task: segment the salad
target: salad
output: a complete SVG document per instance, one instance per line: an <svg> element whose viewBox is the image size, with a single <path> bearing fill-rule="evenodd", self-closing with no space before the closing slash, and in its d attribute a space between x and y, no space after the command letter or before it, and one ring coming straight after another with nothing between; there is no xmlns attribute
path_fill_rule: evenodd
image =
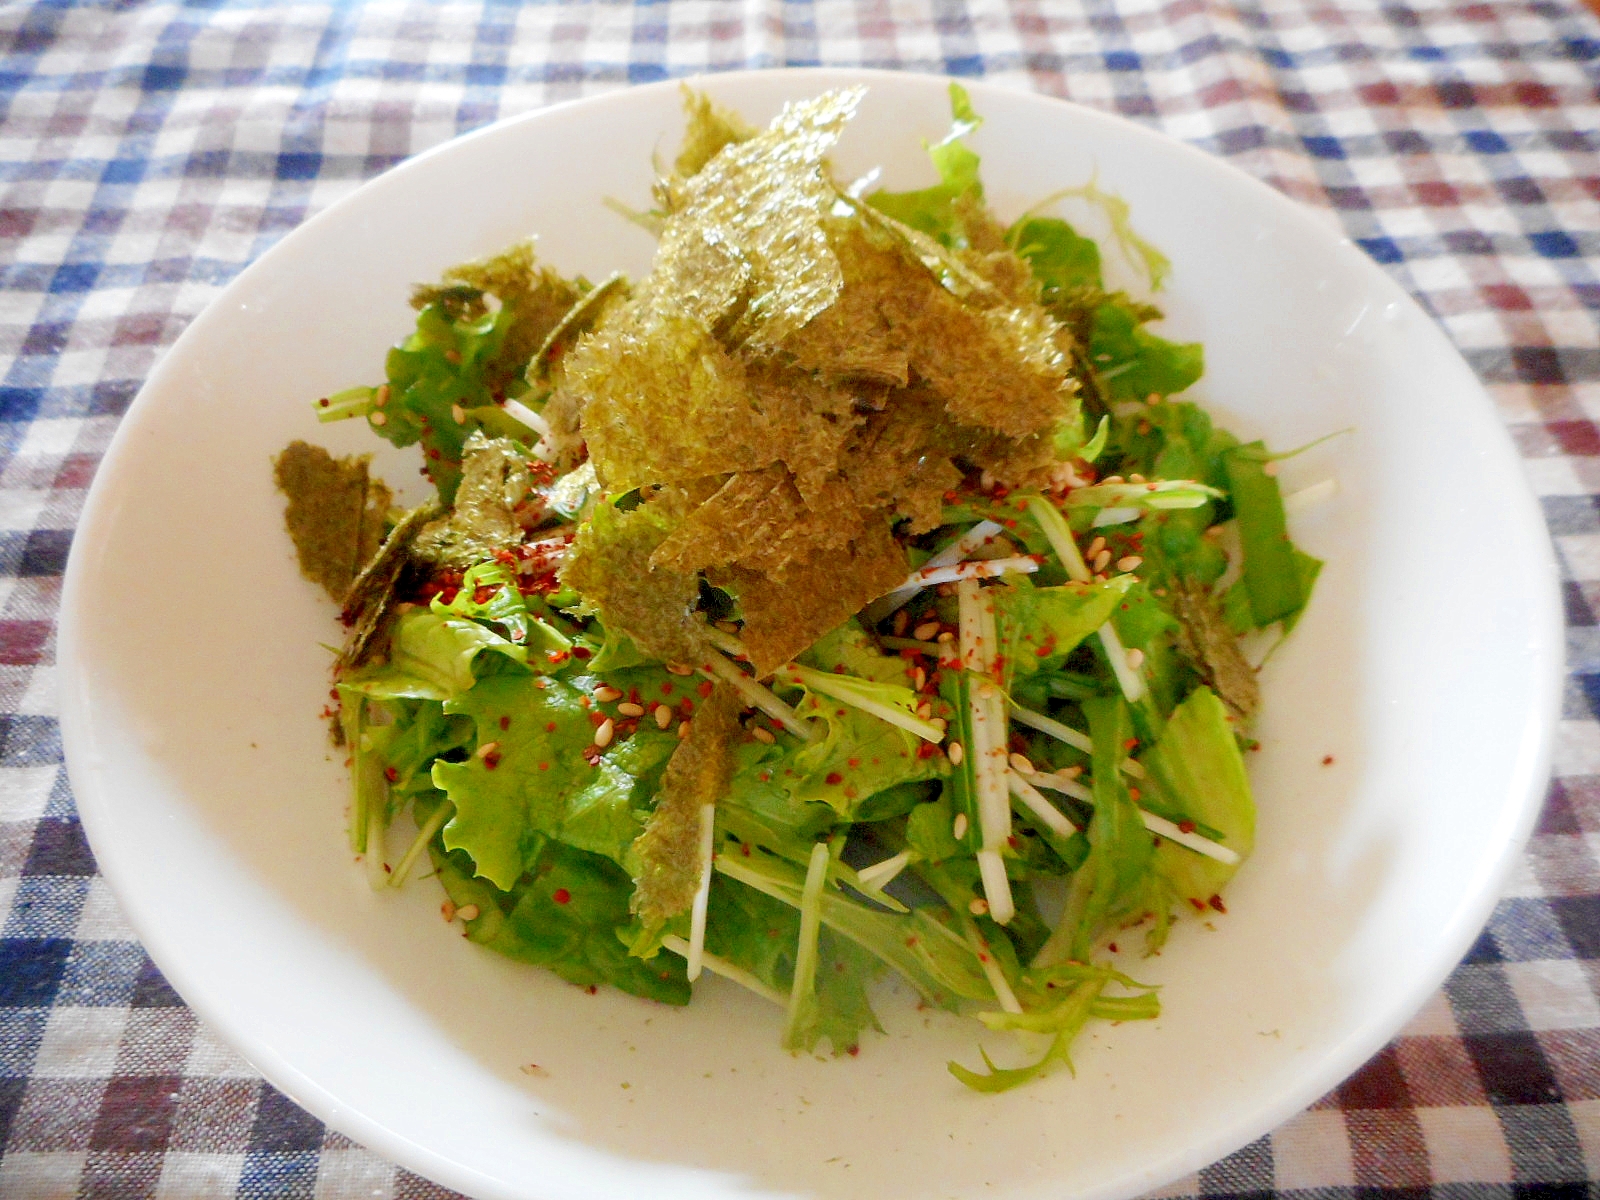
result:
<svg viewBox="0 0 1600 1200"><path fill-rule="evenodd" d="M340 603L347 636L334 661L330 729L351 762L350 843L378 888L431 872L470 940L570 980L681 1006L707 971L771 999L784 1048L854 1054L878 1023L869 996L878 976L896 972L929 1004L1029 1035L995 1062L949 1067L969 1088L1002 1091L1063 1065L1088 1022L1154 1018L1159 998L1120 967L1134 949L1158 953L1176 920L1225 912L1222 890L1253 846L1254 810L1243 758L1260 695L1240 635L1296 623L1320 566L1290 541L1272 453L1223 430L1180 394L1203 374L1203 349L1157 335L1158 308L1105 285L1099 245L1051 213L1059 196L1006 225L988 209L970 134L981 121L953 83L951 132L928 150L940 181L908 193L837 181L828 158L864 94L849 88L788 106L764 131L690 92L685 143L637 220L659 238L655 266L642 280L562 278L523 243L415 290L416 328L389 352L382 381L317 400L321 420L359 419L396 446L418 445L434 498L403 511L366 462L295 442L275 462L303 572ZM1089 185L1073 193L1104 210L1116 245L1158 291L1168 263L1131 229L1125 204ZM416 831L392 856L390 826L404 814Z"/></svg>

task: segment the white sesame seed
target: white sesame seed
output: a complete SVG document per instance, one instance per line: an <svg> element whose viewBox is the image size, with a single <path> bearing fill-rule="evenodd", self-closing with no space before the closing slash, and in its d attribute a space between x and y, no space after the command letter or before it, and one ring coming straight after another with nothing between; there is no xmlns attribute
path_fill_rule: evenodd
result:
<svg viewBox="0 0 1600 1200"><path fill-rule="evenodd" d="M1106 545L1106 539L1102 536L1096 536L1087 549L1087 556L1092 558L1098 554Z"/></svg>
<svg viewBox="0 0 1600 1200"><path fill-rule="evenodd" d="M947 752L950 762L955 765L959 765L963 761L964 755L964 750L962 744L958 742L950 742Z"/></svg>
<svg viewBox="0 0 1600 1200"><path fill-rule="evenodd" d="M693 672L693 668L680 663L667 663L666 668L669 673L679 676L690 676Z"/></svg>
<svg viewBox="0 0 1600 1200"><path fill-rule="evenodd" d="M608 717L596 730L594 736L594 744L602 749L609 745L613 739L615 732L615 721Z"/></svg>
<svg viewBox="0 0 1600 1200"><path fill-rule="evenodd" d="M1095 572L1101 572L1110 563L1112 556L1110 549L1101 549L1094 557L1092 567Z"/></svg>
<svg viewBox="0 0 1600 1200"><path fill-rule="evenodd" d="M1068 778L1076 778L1082 774L1084 768L1080 765L1075 765L1063 769L1060 774Z"/></svg>
<svg viewBox="0 0 1600 1200"><path fill-rule="evenodd" d="M1145 657L1144 652L1136 648L1127 649L1126 655L1126 659L1128 667L1133 670L1137 670L1142 666Z"/></svg>
<svg viewBox="0 0 1600 1200"><path fill-rule="evenodd" d="M1106 478L1103 482L1107 484L1122 484L1126 482L1123 476L1119 475L1113 475Z"/></svg>
<svg viewBox="0 0 1600 1200"><path fill-rule="evenodd" d="M477 919L480 914L479 906L475 904L468 904L459 908L455 915L464 922L469 922Z"/></svg>
<svg viewBox="0 0 1600 1200"><path fill-rule="evenodd" d="M1125 572L1131 572L1137 569L1142 564L1143 560L1141 556L1133 555L1129 555L1118 560L1116 564L1118 571Z"/></svg>
<svg viewBox="0 0 1600 1200"><path fill-rule="evenodd" d="M914 670L913 677L914 690L921 691L925 686L927 681L927 677L925 669L919 666Z"/></svg>
<svg viewBox="0 0 1600 1200"><path fill-rule="evenodd" d="M631 717L639 717L644 715L645 710L642 705L631 702L623 702L617 706L617 712L621 715Z"/></svg>
<svg viewBox="0 0 1600 1200"><path fill-rule="evenodd" d="M932 706L930 701L924 701L918 705L915 711L918 717L926 720L931 717L932 711Z"/></svg>
<svg viewBox="0 0 1600 1200"><path fill-rule="evenodd" d="M691 724L687 719L678 724L677 735L680 741L686 739L689 735Z"/></svg>
<svg viewBox="0 0 1600 1200"><path fill-rule="evenodd" d="M936 640L940 645L949 645L954 643L955 639L953 632L949 631L944 631L939 634Z"/></svg>
<svg viewBox="0 0 1600 1200"><path fill-rule="evenodd" d="M452 418L456 424L464 424L466 420L466 415L465 411L460 404L452 404L451 409Z"/></svg>
<svg viewBox="0 0 1600 1200"><path fill-rule="evenodd" d="M377 411L370 414L369 419L370 423L374 426L379 427L386 425L388 419L386 413L382 411Z"/></svg>
<svg viewBox="0 0 1600 1200"><path fill-rule="evenodd" d="M751 731L752 735L759 741L766 744L772 744L776 741L774 734L766 728L760 725L752 727Z"/></svg>
<svg viewBox="0 0 1600 1200"><path fill-rule="evenodd" d="M982 897L974 897L969 903L968 907L971 914L975 916L979 916L986 915L989 911L989 905L986 899Z"/></svg>
<svg viewBox="0 0 1600 1200"><path fill-rule="evenodd" d="M909 623L909 615L903 608L895 613L891 623L891 629L895 636L903 636Z"/></svg>
<svg viewBox="0 0 1600 1200"><path fill-rule="evenodd" d="M658 728L665 730L670 726L674 715L671 708L664 704L658 704L654 710L654 718Z"/></svg>
<svg viewBox="0 0 1600 1200"><path fill-rule="evenodd" d="M622 691L608 685L602 685L594 691L594 697L598 702L606 703L620 699Z"/></svg>
<svg viewBox="0 0 1600 1200"><path fill-rule="evenodd" d="M1162 398L1160 394L1152 392L1146 397L1146 404L1153 407L1158 405L1162 402Z"/></svg>
<svg viewBox="0 0 1600 1200"><path fill-rule="evenodd" d="M475 753L478 758L483 759L495 753L499 748L499 744L496 740L479 746Z"/></svg>
<svg viewBox="0 0 1600 1200"><path fill-rule="evenodd" d="M441 913L445 921L449 922L454 920L456 913L456 906L453 901L446 899L441 905Z"/></svg>
<svg viewBox="0 0 1600 1200"><path fill-rule="evenodd" d="M389 384L384 384L377 387L374 399L374 403L376 407L381 408L387 404L390 398L391 390Z"/></svg>
<svg viewBox="0 0 1600 1200"><path fill-rule="evenodd" d="M938 731L942 735L946 732L948 725L947 721L943 718L931 718L930 722Z"/></svg>
<svg viewBox="0 0 1600 1200"><path fill-rule="evenodd" d="M1142 484L1146 482L1145 478L1142 474L1136 473L1131 473L1129 476L1129 482L1136 484Z"/></svg>
<svg viewBox="0 0 1600 1200"><path fill-rule="evenodd" d="M1024 754L1014 752L1009 755L1009 762L1012 768L1022 775L1031 775L1035 773L1035 768L1031 761Z"/></svg>
<svg viewBox="0 0 1600 1200"><path fill-rule="evenodd" d="M958 813L954 819L952 829L952 833L955 839L960 840L965 837L968 830L969 821L966 813Z"/></svg>
<svg viewBox="0 0 1600 1200"><path fill-rule="evenodd" d="M936 621L929 621L918 625L913 631L913 636L918 640L930 640L936 637L940 631L940 624Z"/></svg>

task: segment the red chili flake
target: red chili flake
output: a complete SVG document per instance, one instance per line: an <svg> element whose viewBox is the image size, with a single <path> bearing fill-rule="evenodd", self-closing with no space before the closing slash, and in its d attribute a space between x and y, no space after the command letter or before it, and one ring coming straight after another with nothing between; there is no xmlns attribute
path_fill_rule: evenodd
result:
<svg viewBox="0 0 1600 1200"><path fill-rule="evenodd" d="M1335 761L1334 756L1330 754L1323 757L1321 761L1324 766L1332 765Z"/></svg>
<svg viewBox="0 0 1600 1200"><path fill-rule="evenodd" d="M691 715L694 710L694 702L688 697L683 697L678 704L679 711L686 716Z"/></svg>
<svg viewBox="0 0 1600 1200"><path fill-rule="evenodd" d="M1188 834L1195 832L1196 828L1196 823L1188 819L1179 822L1177 826L1181 833Z"/></svg>
<svg viewBox="0 0 1600 1200"><path fill-rule="evenodd" d="M508 730L511 720L509 715L503 715L499 720L499 728L503 731Z"/></svg>
<svg viewBox="0 0 1600 1200"><path fill-rule="evenodd" d="M829 772L825 778L825 782L829 785L837 785L841 783L843 778L841 774L837 772Z"/></svg>
<svg viewBox="0 0 1600 1200"><path fill-rule="evenodd" d="M1108 950L1112 953L1118 953L1119 949L1116 943L1108 943Z"/></svg>
<svg viewBox="0 0 1600 1200"><path fill-rule="evenodd" d="M1206 912L1206 904L1200 900L1190 897L1189 901L1196 911L1202 913Z"/></svg>
<svg viewBox="0 0 1600 1200"><path fill-rule="evenodd" d="M915 934L906 938L905 941L906 947L913 948L919 943L919 939Z"/></svg>
<svg viewBox="0 0 1600 1200"><path fill-rule="evenodd" d="M571 895L568 889L559 886L552 894L552 900L559 905L565 905L569 903L571 899Z"/></svg>
<svg viewBox="0 0 1600 1200"><path fill-rule="evenodd" d="M330 399L326 397L319 399L318 404L322 407L328 407L330 404Z"/></svg>
<svg viewBox="0 0 1600 1200"><path fill-rule="evenodd" d="M660 694L664 696L671 696L674 692L674 685L670 680L662 684L660 688Z"/></svg>
<svg viewBox="0 0 1600 1200"><path fill-rule="evenodd" d="M598 991L597 985L590 984L585 990L590 995L595 995Z"/></svg>
<svg viewBox="0 0 1600 1200"><path fill-rule="evenodd" d="M437 461L442 458L440 451L436 448L429 448L426 453L428 458Z"/></svg>
<svg viewBox="0 0 1600 1200"><path fill-rule="evenodd" d="M570 656L569 652L564 651L554 651L548 652L546 656L549 662L554 665L559 665L567 660Z"/></svg>
<svg viewBox="0 0 1600 1200"><path fill-rule="evenodd" d="M581 661L588 660L591 656L591 651L582 646L575 646L572 650L572 655Z"/></svg>
<svg viewBox="0 0 1600 1200"><path fill-rule="evenodd" d="M1136 787L1130 786L1128 790L1130 798L1135 801L1137 801L1141 798L1142 792Z"/></svg>
<svg viewBox="0 0 1600 1200"><path fill-rule="evenodd" d="M483 757L482 761L487 770L495 770L501 760L501 755L496 752L491 752Z"/></svg>
<svg viewBox="0 0 1600 1200"><path fill-rule="evenodd" d="M1128 738L1123 745L1124 750L1131 751L1139 746L1139 742L1137 738Z"/></svg>
<svg viewBox="0 0 1600 1200"><path fill-rule="evenodd" d="M771 778L771 771L764 771L759 773L758 778L761 782L768 782Z"/></svg>
<svg viewBox="0 0 1600 1200"><path fill-rule="evenodd" d="M589 713L589 718L593 726L597 727L610 718L602 711L596 710Z"/></svg>
<svg viewBox="0 0 1600 1200"><path fill-rule="evenodd" d="M1011 849L1015 850L1020 848L1020 843L1018 839L1015 835L1008 835L1007 840L1007 844Z"/></svg>
<svg viewBox="0 0 1600 1200"><path fill-rule="evenodd" d="M1224 903L1220 895L1214 894L1208 900L1209 907L1220 913L1226 913L1227 911Z"/></svg>
<svg viewBox="0 0 1600 1200"><path fill-rule="evenodd" d="M714 690L711 681L707 680L701 682L696 689L697 693L703 698L709 698Z"/></svg>
<svg viewBox="0 0 1600 1200"><path fill-rule="evenodd" d="M860 764L860 758L853 757L847 760L847 765L853 769L858 768Z"/></svg>
<svg viewBox="0 0 1600 1200"><path fill-rule="evenodd" d="M1016 518L1003 518L1002 523L1007 529L1016 529L1018 525Z"/></svg>
<svg viewBox="0 0 1600 1200"><path fill-rule="evenodd" d="M743 857L750 857L752 852L750 845L746 843L741 845L741 852Z"/></svg>
<svg viewBox="0 0 1600 1200"><path fill-rule="evenodd" d="M541 771L548 771L549 767L549 762L540 762L538 765L538 769Z"/></svg>
<svg viewBox="0 0 1600 1200"><path fill-rule="evenodd" d="M555 721L551 721L546 723L545 730L546 732L553 733L557 731L557 725Z"/></svg>
<svg viewBox="0 0 1600 1200"><path fill-rule="evenodd" d="M398 783L399 774L396 768L391 766L384 769L384 775L387 781L391 783Z"/></svg>
<svg viewBox="0 0 1600 1200"><path fill-rule="evenodd" d="M917 748L917 757L920 759L927 759L932 757L938 752L936 746L930 742L922 741Z"/></svg>
<svg viewBox="0 0 1600 1200"><path fill-rule="evenodd" d="M853 1044L848 1048L847 1053L853 1057L859 1055L860 1051L859 1044Z"/></svg>

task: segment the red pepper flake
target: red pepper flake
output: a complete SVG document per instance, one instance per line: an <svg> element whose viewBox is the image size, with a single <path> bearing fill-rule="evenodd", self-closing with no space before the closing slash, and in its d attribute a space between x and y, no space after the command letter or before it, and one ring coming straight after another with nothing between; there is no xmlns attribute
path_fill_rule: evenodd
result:
<svg viewBox="0 0 1600 1200"><path fill-rule="evenodd" d="M1125 741L1123 748L1127 751L1133 751L1139 744L1138 738L1130 738Z"/></svg>
<svg viewBox="0 0 1600 1200"><path fill-rule="evenodd" d="M598 727L610 718L602 711L596 710L589 713L589 718L593 726Z"/></svg>
<svg viewBox="0 0 1600 1200"><path fill-rule="evenodd" d="M1108 943L1107 949L1112 953L1118 953L1119 949L1116 942Z"/></svg>
<svg viewBox="0 0 1600 1200"><path fill-rule="evenodd" d="M588 660L591 656L591 651L582 646L574 646L571 652L573 657L581 661Z"/></svg>
<svg viewBox="0 0 1600 1200"><path fill-rule="evenodd" d="M330 399L325 397L318 400L318 404L322 407L328 407L330 404Z"/></svg>
<svg viewBox="0 0 1600 1200"><path fill-rule="evenodd" d="M853 769L858 768L860 764L860 758L853 757L847 760L847 765Z"/></svg>
<svg viewBox="0 0 1600 1200"><path fill-rule="evenodd" d="M674 685L670 680L662 684L660 688L660 694L664 696L671 696L674 692Z"/></svg>
<svg viewBox="0 0 1600 1200"><path fill-rule="evenodd" d="M685 716L691 715L694 710L694 702L688 697L682 697L678 706L679 711Z"/></svg>
<svg viewBox="0 0 1600 1200"><path fill-rule="evenodd" d="M1007 844L1011 849L1016 850L1020 848L1020 843L1018 839L1015 835L1008 835L1007 839Z"/></svg>
<svg viewBox="0 0 1600 1200"><path fill-rule="evenodd" d="M1323 757L1321 761L1322 765L1327 766L1333 764L1335 760L1333 755L1330 754Z"/></svg>
<svg viewBox="0 0 1600 1200"><path fill-rule="evenodd" d="M499 720L499 728L503 731L508 730L511 720L509 715L503 715Z"/></svg>
<svg viewBox="0 0 1600 1200"><path fill-rule="evenodd" d="M1214 894L1207 900L1210 907L1219 913L1226 913L1227 909L1220 895Z"/></svg>
<svg viewBox="0 0 1600 1200"><path fill-rule="evenodd" d="M696 691L701 698L709 698L714 690L711 681L707 680L701 682L697 687Z"/></svg>
<svg viewBox="0 0 1600 1200"><path fill-rule="evenodd" d="M825 782L829 785L837 785L841 783L843 778L841 774L837 772L829 772L825 778Z"/></svg>
<svg viewBox="0 0 1600 1200"><path fill-rule="evenodd" d="M538 769L541 771L548 771L550 763L546 762L540 762L538 765Z"/></svg>
<svg viewBox="0 0 1600 1200"><path fill-rule="evenodd" d="M750 857L752 854L750 844L746 843L741 845L741 852L743 857Z"/></svg>
<svg viewBox="0 0 1600 1200"><path fill-rule="evenodd" d="M917 749L917 757L920 759L927 759L932 757L938 753L937 748L934 744L926 741L921 741Z"/></svg>
<svg viewBox="0 0 1600 1200"><path fill-rule="evenodd" d="M567 661L571 656L566 650L548 652L546 656L549 662L553 665L559 665Z"/></svg>
<svg viewBox="0 0 1600 1200"><path fill-rule="evenodd" d="M484 756L482 760L487 770L495 770L501 760L501 755L497 752L491 752Z"/></svg>
<svg viewBox="0 0 1600 1200"><path fill-rule="evenodd" d="M568 889L563 887L559 887L552 892L552 899L556 904L565 905L569 903L571 899L571 895Z"/></svg>
<svg viewBox="0 0 1600 1200"><path fill-rule="evenodd" d="M1128 789L1129 795L1132 800L1137 801L1141 798L1142 792L1136 787L1130 786Z"/></svg>
<svg viewBox="0 0 1600 1200"><path fill-rule="evenodd" d="M860 1048L859 1044L853 1044L848 1048L847 1052L851 1057L859 1056L860 1052Z"/></svg>
<svg viewBox="0 0 1600 1200"><path fill-rule="evenodd" d="M764 771L759 773L758 778L761 782L768 782L771 778L771 771Z"/></svg>
<svg viewBox="0 0 1600 1200"><path fill-rule="evenodd" d="M586 991L590 995L595 995L598 991L597 985L592 984L587 986Z"/></svg>
<svg viewBox="0 0 1600 1200"><path fill-rule="evenodd" d="M1187 834L1194 833L1196 829L1196 823L1187 819L1179 822L1177 827L1182 833Z"/></svg>
<svg viewBox="0 0 1600 1200"><path fill-rule="evenodd" d="M1205 903L1192 897L1188 900L1197 912L1204 913L1207 907Z"/></svg>
<svg viewBox="0 0 1600 1200"><path fill-rule="evenodd" d="M549 721L545 727L545 731L549 733L554 733L557 729L557 724L553 721Z"/></svg>
<svg viewBox="0 0 1600 1200"><path fill-rule="evenodd" d="M398 782L399 774L396 768L391 766L384 769L384 777L390 783L394 783Z"/></svg>
<svg viewBox="0 0 1600 1200"><path fill-rule="evenodd" d="M915 935L905 938L905 943L908 948L915 948L919 942L919 938Z"/></svg>

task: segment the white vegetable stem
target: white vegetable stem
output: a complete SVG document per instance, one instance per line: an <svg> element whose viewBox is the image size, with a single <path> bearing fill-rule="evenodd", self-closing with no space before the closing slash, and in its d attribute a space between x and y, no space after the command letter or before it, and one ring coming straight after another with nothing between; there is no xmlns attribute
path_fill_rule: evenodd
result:
<svg viewBox="0 0 1600 1200"><path fill-rule="evenodd" d="M1331 477L1284 496L1283 503L1286 513L1293 514L1302 512L1338 494L1339 486L1337 478Z"/></svg>
<svg viewBox="0 0 1600 1200"><path fill-rule="evenodd" d="M1002 531L1001 526L985 519L975 525L951 544L929 558L924 564L922 570L954 564L968 558ZM863 622L870 625L879 622L902 607L928 584L918 581L919 572L914 572L905 582L867 606L862 615Z"/></svg>
<svg viewBox="0 0 1600 1200"><path fill-rule="evenodd" d="M398 888L404 884L413 866L433 837L454 813L454 805L448 802L440 804L420 829L398 863L388 877L388 886Z"/></svg>
<svg viewBox="0 0 1600 1200"><path fill-rule="evenodd" d="M968 707L972 745L966 748L972 763L982 847L977 856L991 917L1004 926L1015 914L1015 906L1000 853L1012 831L1007 793L1007 725L1004 698L993 678L997 636L992 599L985 597L976 578L959 581L958 592L961 666L968 676Z"/></svg>
<svg viewBox="0 0 1600 1200"><path fill-rule="evenodd" d="M704 942L706 930L709 890L713 871L715 803L702 805L700 813L699 880L691 906L691 928L687 959L687 977L692 982L699 977L704 961Z"/></svg>
<svg viewBox="0 0 1600 1200"><path fill-rule="evenodd" d="M1012 702L1011 713L1019 723L1049 735L1086 754L1092 754L1092 742L1088 736L1052 718L1022 707ZM1123 759L1122 770L1135 777L1144 777L1145 771L1141 764L1131 759Z"/></svg>
<svg viewBox="0 0 1600 1200"><path fill-rule="evenodd" d="M864 682L852 676L835 675L810 668L797 663L790 663L779 669L790 681L838 701L858 708L886 722L906 730L927 741L937 744L943 740L944 732L933 723L862 694L862 689L858 685Z"/></svg>
<svg viewBox="0 0 1600 1200"><path fill-rule="evenodd" d="M1185 831L1172 822L1153 813L1140 809L1141 819L1149 831L1203 855L1228 865L1236 865L1241 861L1240 856L1230 848L1191 831Z"/></svg>
<svg viewBox="0 0 1600 1200"><path fill-rule="evenodd" d="M804 741L813 737L813 728L767 688L758 683L725 658L713 654L700 667L702 673L727 682L751 705L760 709Z"/></svg>
<svg viewBox="0 0 1600 1200"><path fill-rule="evenodd" d="M823 891L826 885L831 857L827 842L818 842L812 847L801 897L798 942L784 1038L784 1044L792 1049L797 1046L800 1022L813 997L821 919L821 904Z"/></svg>
<svg viewBox="0 0 1600 1200"><path fill-rule="evenodd" d="M728 979L780 1006L787 1006L787 996L764 983L751 973L719 956L702 951L701 960L705 969ZM681 957L689 958L689 943L675 935L667 934L662 939L663 947Z"/></svg>
<svg viewBox="0 0 1600 1200"><path fill-rule="evenodd" d="M911 577L922 587L970 579L974 580L998 577L1004 574L1031 573L1039 569L1039 562L1028 555L989 560L971 560L949 565L922 568Z"/></svg>
<svg viewBox="0 0 1600 1200"><path fill-rule="evenodd" d="M1007 777L1008 787L1012 796L1021 802L1022 807L1048 829L1064 838L1078 832L1078 827L1057 809L1036 789L1015 770L1009 770Z"/></svg>
<svg viewBox="0 0 1600 1200"><path fill-rule="evenodd" d="M914 852L908 848L858 871L857 877L862 886L874 891L879 891L900 874L913 860Z"/></svg>
<svg viewBox="0 0 1600 1200"><path fill-rule="evenodd" d="M1078 549L1067 521L1047 499L1041 496L1032 496L1027 499L1027 506L1071 579L1084 584L1094 579ZM1145 691L1143 680L1139 673L1128 661L1127 653L1109 620L1097 632L1114 674L1126 700L1132 704L1143 698Z"/></svg>

